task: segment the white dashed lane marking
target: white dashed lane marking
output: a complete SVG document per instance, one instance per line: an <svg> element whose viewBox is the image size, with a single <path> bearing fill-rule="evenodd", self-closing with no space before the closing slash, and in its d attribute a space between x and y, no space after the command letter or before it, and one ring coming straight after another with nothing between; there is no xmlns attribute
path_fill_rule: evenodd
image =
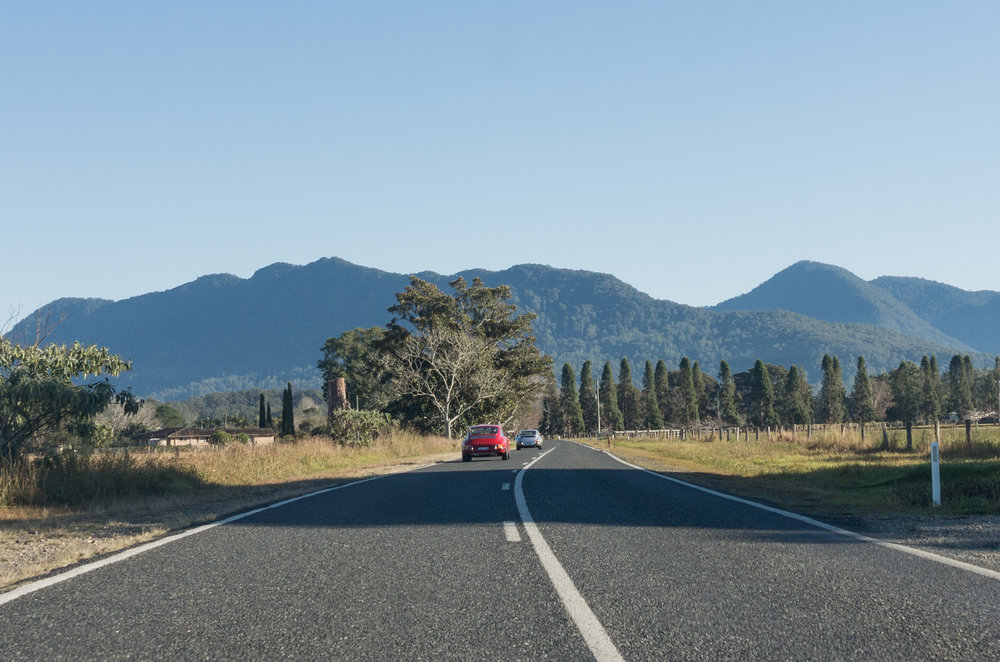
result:
<svg viewBox="0 0 1000 662"><path fill-rule="evenodd" d="M503 526L506 539L509 542L521 542L521 537L515 522L507 522L503 522Z"/></svg>
<svg viewBox="0 0 1000 662"><path fill-rule="evenodd" d="M503 483L501 487L502 490L505 491L509 490L511 486L511 484L509 483Z"/></svg>

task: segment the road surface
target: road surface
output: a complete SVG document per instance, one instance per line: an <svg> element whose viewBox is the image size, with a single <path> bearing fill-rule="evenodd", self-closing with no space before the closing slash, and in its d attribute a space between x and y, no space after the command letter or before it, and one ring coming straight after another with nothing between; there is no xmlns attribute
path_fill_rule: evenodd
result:
<svg viewBox="0 0 1000 662"><path fill-rule="evenodd" d="M1000 659L1000 577L839 534L804 521L680 484L629 466L597 450L571 442L552 442L543 450L513 451L510 461L449 462L348 485L193 533L54 583L0 596L0 660L91 660L124 659L565 660Z"/></svg>

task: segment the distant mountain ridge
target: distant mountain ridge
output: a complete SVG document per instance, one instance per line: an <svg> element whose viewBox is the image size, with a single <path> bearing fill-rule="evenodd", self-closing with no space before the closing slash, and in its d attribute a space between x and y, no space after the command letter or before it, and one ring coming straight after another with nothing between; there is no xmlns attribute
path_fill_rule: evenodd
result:
<svg viewBox="0 0 1000 662"><path fill-rule="evenodd" d="M1000 319L1000 292L987 291L971 292L945 284L919 278L883 276L870 281L864 281L845 269L817 262L799 261L749 292L711 307L717 311L782 309L827 321L868 323L927 340L948 345L967 352L979 351L991 354L1000 354L1000 335L995 330Z"/></svg>
<svg viewBox="0 0 1000 662"><path fill-rule="evenodd" d="M977 363L987 363L993 350L970 341L977 336L941 322L956 316L989 317L1000 294L955 292L953 302L927 302L923 298L942 294L917 278L867 282L838 267L807 262L795 264L747 294L710 308L697 308L650 297L611 275L525 263L501 271L471 270L447 276L431 272L416 274L450 292L447 283L456 277L481 278L488 285L508 284L519 310L537 314L534 328L541 350L553 356L557 367L568 361L577 368L586 360L617 365L623 356L634 363L662 359L674 367L683 355L701 362L704 371L713 375L724 358L736 372L750 368L755 360L800 366L818 380L820 358L827 352L841 356L848 377L856 355L863 355L873 373L891 369L903 359L918 360L924 354L970 353ZM247 388L282 388L287 380L306 388L318 386L320 349L326 339L353 328L385 325L396 293L405 288L410 276L361 266L336 258L325 258L303 266L279 263L262 268L246 279L227 274L208 275L169 290L118 301L95 299L58 299L16 325L9 335L19 340L34 337L35 318L62 321L47 340L99 344L133 360L134 369L120 380L141 395L166 400Z"/></svg>

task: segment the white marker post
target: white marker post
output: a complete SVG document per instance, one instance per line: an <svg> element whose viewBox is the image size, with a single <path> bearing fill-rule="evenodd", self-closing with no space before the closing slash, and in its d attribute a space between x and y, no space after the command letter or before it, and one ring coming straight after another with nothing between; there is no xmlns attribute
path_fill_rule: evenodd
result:
<svg viewBox="0 0 1000 662"><path fill-rule="evenodd" d="M933 506L937 507L941 505L941 490L940 481L939 458L939 445L936 441L931 443L931 465L932 487L932 498Z"/></svg>

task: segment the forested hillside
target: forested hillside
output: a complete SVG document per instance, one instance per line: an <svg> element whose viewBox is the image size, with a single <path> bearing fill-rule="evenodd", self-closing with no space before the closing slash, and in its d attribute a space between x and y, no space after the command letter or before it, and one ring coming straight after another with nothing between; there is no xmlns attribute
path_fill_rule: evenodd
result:
<svg viewBox="0 0 1000 662"><path fill-rule="evenodd" d="M319 388L317 364L325 340L352 328L382 326L391 319L386 310L395 303L394 294L405 288L409 276L358 266L336 258L327 258L302 266L279 263L263 268L247 279L225 274L206 276L173 289L118 301L66 299L55 301L15 326L10 334L16 341L33 339L40 320L58 324L51 329L50 342L99 344L133 361L133 368L120 381L142 395L170 401L215 392L259 388L280 389L290 380L300 388ZM872 372L890 371L903 359L918 360L924 355L970 354L977 365L991 364L992 357L949 335L970 339L972 334L946 333L912 311L917 305L908 305L874 285L860 286L848 272L817 280L812 294L801 290L799 299L815 316L788 312L790 305L777 305L765 310L721 310L741 307L730 301L713 310L654 299L608 274L523 264L499 272L475 270L448 276L426 272L417 275L444 288L457 275L482 278L487 285L509 284L519 310L537 314L534 327L540 349L554 358L555 365L653 358L675 364L685 355L709 368L725 358L736 371L749 369L758 358L774 364L802 366L811 376L819 373L819 359L826 353L840 355L848 367L856 356L864 355ZM841 303L861 300L865 305L850 313ZM952 310L976 312L972 305L957 304ZM987 318L989 305L979 309Z"/></svg>

